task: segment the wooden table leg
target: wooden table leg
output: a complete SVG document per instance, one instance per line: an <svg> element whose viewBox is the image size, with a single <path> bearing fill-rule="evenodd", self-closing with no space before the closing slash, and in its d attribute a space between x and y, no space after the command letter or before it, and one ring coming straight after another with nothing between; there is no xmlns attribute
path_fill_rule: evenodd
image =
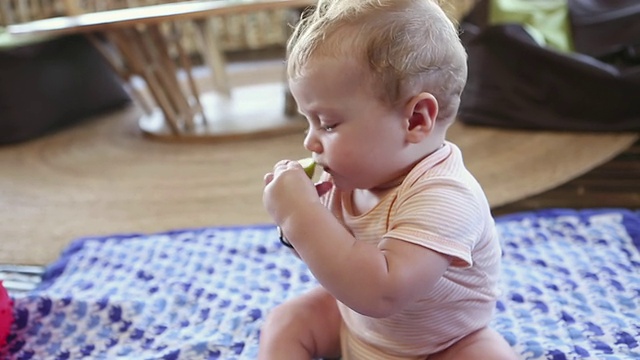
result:
<svg viewBox="0 0 640 360"><path fill-rule="evenodd" d="M209 20L207 19L199 19L194 21L196 38L202 52L205 61L208 65L212 72L212 80L216 90L225 95L230 96L231 92L228 78L226 70L226 62L222 51L220 48L213 29Z"/></svg>
<svg viewBox="0 0 640 360"><path fill-rule="evenodd" d="M194 120L197 110L192 108L184 91L181 87L178 77L178 69L173 60L170 54L166 39L161 33L157 25L148 26L147 31L141 31L140 33L146 41L145 42L150 58L157 58L157 68L158 74L176 109L180 117L181 122L184 126L186 131L193 128Z"/></svg>
<svg viewBox="0 0 640 360"><path fill-rule="evenodd" d="M133 75L124 63L120 54L113 53L118 50L112 49L113 45L100 39L94 34L87 34L86 36L96 49L100 52L102 56L107 62L115 73L120 77L125 88L135 103L137 103L147 115L151 114L153 110L153 106L149 102L141 91L131 84Z"/></svg>
<svg viewBox="0 0 640 360"><path fill-rule="evenodd" d="M175 22L170 24L171 38L171 42L175 45L178 55L178 59L183 70L187 78L189 87L191 91L191 96L195 103L195 107L197 108L197 112L201 114L203 124L206 124L207 120L204 110L200 100L200 92L193 75L193 67L190 58L181 42L182 36L182 32Z"/></svg>
<svg viewBox="0 0 640 360"><path fill-rule="evenodd" d="M171 104L169 98L157 77L157 73L153 67L157 67L153 59L148 59L142 48L144 45L140 39L136 31L131 29L109 31L107 35L119 49L124 58L131 67L133 72L141 77L146 83L148 88L157 104L160 108L173 135L179 135L181 131L177 113Z"/></svg>

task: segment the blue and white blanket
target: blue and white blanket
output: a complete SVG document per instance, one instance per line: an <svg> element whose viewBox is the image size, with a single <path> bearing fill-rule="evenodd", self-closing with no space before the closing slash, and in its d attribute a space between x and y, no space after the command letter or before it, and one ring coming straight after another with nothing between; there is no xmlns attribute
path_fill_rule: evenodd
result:
<svg viewBox="0 0 640 360"><path fill-rule="evenodd" d="M4 358L12 360L83 359L225 359L256 359L259 330L266 313L277 304L315 286L316 282L304 265L279 243L274 226L253 226L183 230L151 235L123 235L80 239L73 243L55 264L48 266L42 286L25 296L14 299L16 320ZM504 336L524 359L640 359L640 213L620 209L576 211L556 209L502 217L497 220L504 250L502 293L492 326Z"/></svg>

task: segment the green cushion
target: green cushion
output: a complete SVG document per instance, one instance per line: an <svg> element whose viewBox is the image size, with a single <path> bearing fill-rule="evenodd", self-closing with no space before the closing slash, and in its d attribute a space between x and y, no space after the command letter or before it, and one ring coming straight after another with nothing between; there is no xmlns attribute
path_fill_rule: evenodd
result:
<svg viewBox="0 0 640 360"><path fill-rule="evenodd" d="M571 38L570 22L567 0L491 0L490 4L489 21L492 25L514 23L519 24L542 46L548 46L564 52L573 52L573 46Z"/></svg>

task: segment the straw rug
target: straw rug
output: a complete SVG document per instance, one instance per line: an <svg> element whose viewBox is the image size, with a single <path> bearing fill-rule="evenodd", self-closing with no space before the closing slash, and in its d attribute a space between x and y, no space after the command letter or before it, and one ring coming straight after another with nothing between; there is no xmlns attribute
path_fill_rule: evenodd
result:
<svg viewBox="0 0 640 360"><path fill-rule="evenodd" d="M152 141L142 136L137 126L140 110L132 106L33 142L0 148L0 263L46 264L54 260L68 243L78 237L119 233L159 232L172 229L224 225L245 225L271 222L261 204L262 178L277 160L284 158L299 158L309 155L302 146L303 132L274 137L230 142L189 144ZM450 139L461 147L469 167L484 187L493 206L506 204L557 186L612 158L633 143L638 136L631 134L585 134L514 131L456 125L450 130ZM282 69L272 64L264 70L281 77ZM256 68L248 70L254 80Z"/></svg>

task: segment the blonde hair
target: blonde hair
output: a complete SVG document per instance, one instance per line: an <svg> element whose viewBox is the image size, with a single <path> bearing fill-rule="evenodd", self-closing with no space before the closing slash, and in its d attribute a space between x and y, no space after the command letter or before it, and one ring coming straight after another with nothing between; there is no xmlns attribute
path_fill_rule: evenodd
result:
<svg viewBox="0 0 640 360"><path fill-rule="evenodd" d="M312 57L318 55L340 58L351 58L368 65L374 84L379 86L381 99L395 105L406 96L424 91L432 93L437 99L440 109L439 118L454 118L457 112L460 95L464 87L467 75L466 52L461 44L456 27L435 0L319 0L316 6L304 12L287 44L287 75L293 79L303 75L305 66Z"/></svg>

